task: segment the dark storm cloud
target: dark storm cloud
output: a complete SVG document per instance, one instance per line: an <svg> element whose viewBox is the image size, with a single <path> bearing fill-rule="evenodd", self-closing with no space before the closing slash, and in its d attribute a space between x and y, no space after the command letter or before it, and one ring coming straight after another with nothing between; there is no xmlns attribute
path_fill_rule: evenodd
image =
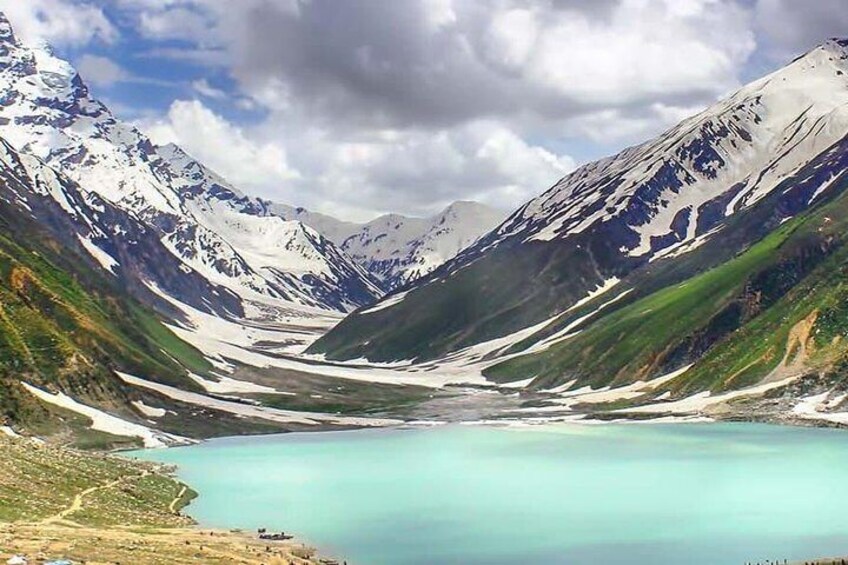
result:
<svg viewBox="0 0 848 565"><path fill-rule="evenodd" d="M566 42L560 50L544 34L575 33L578 40L623 24L609 22L619 6L619 1L481 2L462 0L441 6L435 2L413 1L342 2L322 0L290 4L266 0L245 2L232 10L231 18L224 20L232 39L233 72L248 90L260 91L271 83L284 86L287 101L295 100L319 119L383 127L444 127L474 119L532 114L543 119L564 119L610 106L631 106L658 102L688 105L709 99L726 86L733 69L711 69L687 83L650 88L652 76L620 88L593 85L598 95L582 84L600 80L598 76L587 77L580 70L597 52L599 60L593 71L597 76L608 66L609 83L614 84L630 61L624 60L612 65L603 57L609 47L600 34L596 44L577 44L581 51L569 50ZM542 64L553 65L565 68L574 65L573 75L547 80ZM646 66L641 53L636 50L623 53L622 58L632 58L632 67ZM662 2L648 2L659 17L674 10ZM534 61L520 59L525 48ZM545 28L559 24L560 31ZM719 53L722 46L708 45ZM645 22L633 22L634 29Z"/></svg>
<svg viewBox="0 0 848 565"><path fill-rule="evenodd" d="M308 102L320 115L336 117L366 117L369 121L444 124L476 116L506 113L515 110L522 89L520 82L480 63L474 46L456 26L428 25L424 6L416 2L371 2L359 3L319 0L301 5L297 14L268 1L258 5L246 13L246 25L253 33L238 44L237 63L238 75L248 84L261 82L269 76L283 79L297 99ZM461 17L472 19L475 7L470 7ZM481 33L472 22L470 32Z"/></svg>
<svg viewBox="0 0 848 565"><path fill-rule="evenodd" d="M144 53L164 64L202 62L199 78L230 95L175 102L148 122L160 142L175 141L251 191L291 203L364 215L379 211L431 212L434 205L451 200L474 198L505 207L515 206L541 191L575 166L574 147L580 160L614 151L622 144L641 141L738 86L739 73L756 45L751 28L751 7L740 0L268 0L114 0L108 4L145 40ZM252 109L250 121L226 106L230 100ZM245 162L257 165L246 175Z"/></svg>

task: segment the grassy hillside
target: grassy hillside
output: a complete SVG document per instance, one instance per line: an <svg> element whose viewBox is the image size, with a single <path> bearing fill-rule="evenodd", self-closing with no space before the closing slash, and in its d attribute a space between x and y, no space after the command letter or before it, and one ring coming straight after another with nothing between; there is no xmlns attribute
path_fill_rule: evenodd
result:
<svg viewBox="0 0 848 565"><path fill-rule="evenodd" d="M317 563L312 550L292 542L270 544L243 534L197 529L183 510L196 495L190 488L169 476L161 466L110 456L93 454L6 437L0 434L0 558L3 562L14 554L26 555L33 562L48 559L69 559L76 563L215 564L243 563L252 565L267 564L304 564Z"/></svg>
<svg viewBox="0 0 848 565"><path fill-rule="evenodd" d="M195 349L181 341L159 322L156 315L124 294L106 272L87 266L89 262L63 246L32 221L4 202L0 202L0 420L33 424L46 417L45 410L19 385L20 381L107 403L122 403L124 386L114 377L113 370L118 369L187 388L196 388L195 384L185 377L185 366L201 373L208 369L208 364Z"/></svg>
<svg viewBox="0 0 848 565"><path fill-rule="evenodd" d="M634 293L636 297L605 309L578 328L582 331L538 353L518 357L490 368L487 375L504 381L536 375L535 387L549 387L574 378L592 386L617 385L656 376L693 362L693 368L664 387L679 395L705 390L721 391L752 385L776 370L805 370L832 365L845 354L848 319L846 274L848 270L848 198L843 191L847 179L842 178L835 183L835 197L785 223L735 257L707 271L647 294ZM569 317L576 318L628 287L623 286ZM708 259L709 246L685 258L688 264ZM661 266L655 267L654 284L668 274ZM727 243L720 238L713 245Z"/></svg>
<svg viewBox="0 0 848 565"><path fill-rule="evenodd" d="M416 283L404 300L395 306L370 312L368 308L350 315L314 344L308 351L315 353L324 353L335 359L353 359L366 356L371 360L389 361L403 359L433 359L457 349L526 327L548 317L550 312L566 308L604 278L598 273L592 251L586 246L575 245L567 247L542 242L524 246L519 250L501 248L447 276L451 265L445 265L420 283Z"/></svg>

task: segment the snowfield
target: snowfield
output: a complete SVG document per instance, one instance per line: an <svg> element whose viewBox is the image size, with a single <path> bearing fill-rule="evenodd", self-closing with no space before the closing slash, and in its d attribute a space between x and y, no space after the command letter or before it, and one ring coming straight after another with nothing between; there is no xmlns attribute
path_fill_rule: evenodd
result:
<svg viewBox="0 0 848 565"><path fill-rule="evenodd" d="M136 437L142 440L145 447L154 448L190 443L189 439L178 436L157 431L142 425L133 423L87 405L81 403L62 393L53 394L33 386L25 382L21 382L25 389L39 399L49 404L75 412L88 418L92 421L90 428L96 430L119 436L130 437Z"/></svg>

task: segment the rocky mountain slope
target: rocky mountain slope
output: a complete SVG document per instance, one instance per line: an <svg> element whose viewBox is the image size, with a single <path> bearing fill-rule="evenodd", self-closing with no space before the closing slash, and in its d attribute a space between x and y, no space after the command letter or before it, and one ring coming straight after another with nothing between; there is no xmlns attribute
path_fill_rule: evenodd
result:
<svg viewBox="0 0 848 565"><path fill-rule="evenodd" d="M94 404L119 408L131 419L145 416L131 409L132 395L114 373L116 368L189 390L199 388L187 375L187 369L204 373L211 367L199 352L173 335L152 312L128 296L123 287L124 273L104 267L104 256L122 258L129 253L145 253L162 257L171 256L153 239L145 238L146 229L95 198L86 198L76 185L31 156L20 155L0 139L0 335L0 421L36 428L50 422L51 434L74 428L73 418L59 417L33 396L32 390L63 390ZM100 219L114 216L125 220L126 233L117 234L107 231ZM106 444L117 438L104 438ZM61 241L53 233L63 234Z"/></svg>
<svg viewBox="0 0 848 565"><path fill-rule="evenodd" d="M751 84L653 140L582 167L518 210L492 232L409 290L350 316L310 349L337 359L367 357L372 360L435 359L471 346L502 362L486 370L490 378L507 381L533 379L531 387L610 386L650 378L695 363L694 367L656 394L683 394L702 390L740 388L770 377L783 358L793 360L799 351L810 352L809 336L827 333L809 319L839 325L840 314L821 317L839 292L832 275L840 272L842 194L846 184L848 111L848 41L830 40L774 73ZM797 325L802 319L813 325L813 335ZM795 307L810 292L811 302ZM840 341L830 329L828 339Z"/></svg>
<svg viewBox="0 0 848 565"><path fill-rule="evenodd" d="M327 239L301 223L265 213L261 202L242 196L222 179L173 146L158 148L136 128L115 118L109 109L90 95L89 90L75 70L44 46L29 47L19 43L6 19L0 19L0 135L19 151L39 158L76 182L83 191L130 214L152 232L180 264L169 285L160 287L182 303L223 315L242 315L245 300L273 306L295 306L343 311L372 302L381 292L370 276ZM191 283L182 289L179 271L204 278L207 285L225 288L229 298L219 302L213 293L198 293ZM97 253L107 268L118 261L102 249ZM132 263L145 263L151 259L134 255ZM116 223L112 230L124 229Z"/></svg>

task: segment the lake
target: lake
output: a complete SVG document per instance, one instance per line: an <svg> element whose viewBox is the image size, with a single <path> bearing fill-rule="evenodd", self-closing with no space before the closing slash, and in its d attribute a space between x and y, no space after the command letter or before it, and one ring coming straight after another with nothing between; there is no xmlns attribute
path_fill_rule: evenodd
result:
<svg viewBox="0 0 848 565"><path fill-rule="evenodd" d="M615 424L510 427L454 425L427 428L308 433L221 439L190 447L136 452L139 457L178 465L180 477L201 493L188 510L203 526L282 529L353 565L462 564L694 564L715 565L848 554L848 431L745 424Z"/></svg>

